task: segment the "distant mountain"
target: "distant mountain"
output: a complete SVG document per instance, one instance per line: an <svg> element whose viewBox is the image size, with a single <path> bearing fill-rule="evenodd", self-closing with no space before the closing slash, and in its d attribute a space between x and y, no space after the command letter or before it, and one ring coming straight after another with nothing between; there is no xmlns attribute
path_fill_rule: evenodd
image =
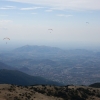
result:
<svg viewBox="0 0 100 100"><path fill-rule="evenodd" d="M0 60L7 58L8 59L17 59L15 58L20 59L26 58L29 59L40 59L43 58L41 59L45 58L46 59L53 58L61 56L65 55L64 54L65 50L63 50L59 48L55 47L43 46L31 45L33 46L29 45L25 45L25 46L20 47L13 50L5 53L1 53L0 56L1 57Z"/></svg>
<svg viewBox="0 0 100 100"><path fill-rule="evenodd" d="M15 49L12 51L2 55L4 57L2 58L7 57L9 60L9 57L13 59L17 58L18 59L24 59L22 58L31 59L58 59L59 57L62 58L70 56L75 56L79 55L84 56L93 55L93 53L94 52L83 49L79 49L69 50L64 50L56 47L44 46L30 45L26 45Z"/></svg>
<svg viewBox="0 0 100 100"><path fill-rule="evenodd" d="M45 79L41 77L35 76L31 76L22 72L15 70L11 70L1 69L0 72L0 84L9 84L24 85L33 85L40 84L47 85L45 84L52 85L62 85L62 84L52 81Z"/></svg>
<svg viewBox="0 0 100 100"><path fill-rule="evenodd" d="M13 52L22 52L20 53L24 52L23 53L27 52L40 53L46 53L59 54L59 53L62 54L72 54L74 55L79 54L77 55L81 54L79 55L88 54L93 54L93 51L83 49L79 49L65 50L61 49L57 47L44 46L32 45L27 45L20 47L13 50Z"/></svg>
<svg viewBox="0 0 100 100"><path fill-rule="evenodd" d="M17 48L14 50L12 51L23 52L38 52L42 53L47 52L61 52L62 50L61 49L56 47L43 46L31 45L33 46L29 45L27 45Z"/></svg>
<svg viewBox="0 0 100 100"><path fill-rule="evenodd" d="M70 57L77 56L81 56L79 55L84 56L89 56L94 54L94 52L83 49L66 50L61 49L56 47L44 46L30 45L27 45L20 47L13 50L5 53L1 53L0 56L0 58L1 62L3 58L6 62L7 59L53 59L64 58L69 56Z"/></svg>
<svg viewBox="0 0 100 100"><path fill-rule="evenodd" d="M59 82L63 82L65 84L71 84L78 85L82 84L84 85L88 85L92 83L99 82L100 80L100 60L100 56L95 52L83 49L64 50L63 50L59 48L46 46L28 45L27 45L18 48L12 51L7 52L3 53L0 54L0 61L8 65L18 69L19 70L28 74L35 76L40 76L45 78L48 79Z"/></svg>

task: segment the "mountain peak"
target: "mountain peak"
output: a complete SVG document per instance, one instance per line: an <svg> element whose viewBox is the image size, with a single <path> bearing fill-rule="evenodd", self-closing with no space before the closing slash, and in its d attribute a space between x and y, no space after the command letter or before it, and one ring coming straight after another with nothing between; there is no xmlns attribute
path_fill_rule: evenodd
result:
<svg viewBox="0 0 100 100"><path fill-rule="evenodd" d="M61 51L61 49L56 47L44 46L45 45L40 46L36 45L26 45L15 49L14 51L23 52L34 52L32 51L37 52L56 52Z"/></svg>

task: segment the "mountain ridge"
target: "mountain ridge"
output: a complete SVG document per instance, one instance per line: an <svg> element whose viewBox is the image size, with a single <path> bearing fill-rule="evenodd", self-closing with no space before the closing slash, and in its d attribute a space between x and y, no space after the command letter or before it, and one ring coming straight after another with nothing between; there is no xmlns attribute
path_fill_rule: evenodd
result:
<svg viewBox="0 0 100 100"><path fill-rule="evenodd" d="M40 51L45 52L51 52L52 50L56 52L57 51L61 51L62 49L55 47L46 46L42 45L44 46L32 45L24 45L26 46L22 46L13 50L14 51L20 52L18 51L22 52L22 51L26 52L34 50L35 51L42 52Z"/></svg>

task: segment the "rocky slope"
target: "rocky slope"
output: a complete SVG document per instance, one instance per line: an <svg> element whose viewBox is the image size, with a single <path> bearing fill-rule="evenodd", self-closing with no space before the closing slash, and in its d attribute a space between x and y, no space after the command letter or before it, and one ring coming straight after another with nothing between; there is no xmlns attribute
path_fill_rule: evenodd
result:
<svg viewBox="0 0 100 100"><path fill-rule="evenodd" d="M20 86L16 85L4 84L0 84L0 100L100 100L100 88L95 88L83 86L61 86L63 87L57 86L45 85L29 86Z"/></svg>

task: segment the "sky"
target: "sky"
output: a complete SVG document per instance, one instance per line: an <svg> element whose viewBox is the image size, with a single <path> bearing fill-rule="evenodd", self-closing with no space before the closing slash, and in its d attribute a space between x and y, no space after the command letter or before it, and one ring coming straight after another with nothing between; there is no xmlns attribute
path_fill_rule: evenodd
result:
<svg viewBox="0 0 100 100"><path fill-rule="evenodd" d="M16 46L31 45L42 45L59 47L64 48L72 48L76 47L77 48L82 47L80 48L88 47L86 48L95 47L99 47L100 41L100 0L0 0L0 48L10 48L11 46L18 47ZM11 40L3 39L7 37ZM51 29L53 30L48 30Z"/></svg>

